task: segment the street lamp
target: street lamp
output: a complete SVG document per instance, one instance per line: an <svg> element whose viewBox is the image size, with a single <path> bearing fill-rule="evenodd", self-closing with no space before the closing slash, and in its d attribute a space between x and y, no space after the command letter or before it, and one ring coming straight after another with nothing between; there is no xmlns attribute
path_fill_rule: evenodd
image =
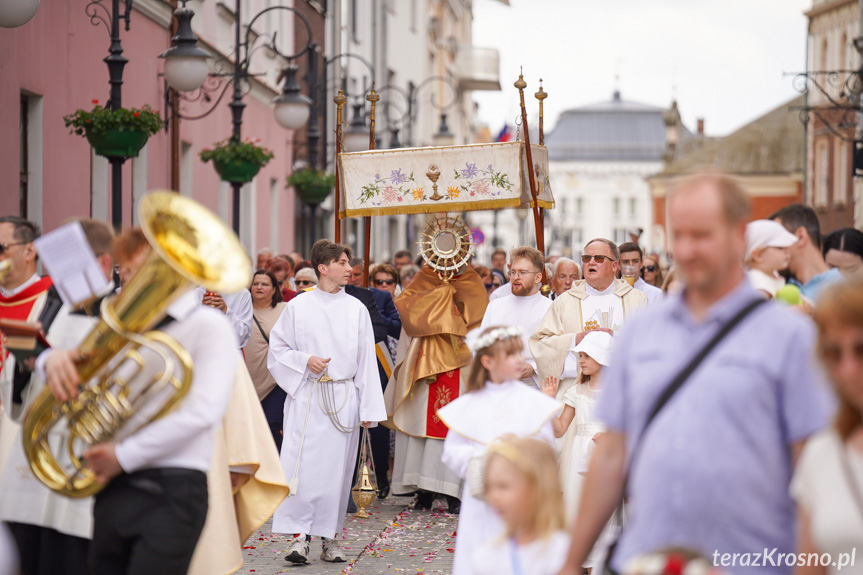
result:
<svg viewBox="0 0 863 575"><path fill-rule="evenodd" d="M5 28L15 28L24 25L33 18L39 6L39 0L4 0L0 5L0 27Z"/></svg>
<svg viewBox="0 0 863 575"><path fill-rule="evenodd" d="M355 152L368 149L369 133L365 125L363 105L360 101L353 104L354 114L349 126L343 133L342 140L346 152Z"/></svg>
<svg viewBox="0 0 863 575"><path fill-rule="evenodd" d="M310 115L312 99L300 93L300 87L296 79L297 66L291 62L285 71L285 81L282 93L272 100L276 121L283 127L289 130L296 130L305 125Z"/></svg>
<svg viewBox="0 0 863 575"><path fill-rule="evenodd" d="M275 35L270 38L269 48L289 63L283 73L285 80L282 93L273 99L275 120L284 128L294 130L302 126L308 119L313 100L300 94L300 90L296 80L296 68L292 61L308 52L313 60L316 50L316 45L312 43L312 31L310 23L304 14L295 8L278 5L265 8L253 16L246 26L245 39L241 37L242 20L241 15L242 0L236 0L234 10L235 23L234 30L235 57L231 74L233 93L230 105L233 126L231 139L238 143L241 139L242 117L245 106L243 84L255 76L248 71L256 40L252 40L254 25L263 15L276 10L285 10L293 13L299 18L306 30L308 40L305 46L295 54L287 55L280 52L275 44ZM235 233L239 234L240 191L243 184L239 182L230 182L233 190L232 205L232 226ZM187 65L191 54L186 52L168 50L162 55L166 61L166 81L171 85L171 81L167 76L169 62L186 60L185 64L177 63L177 68ZM185 2L184 8L175 12L178 18L178 33L177 40L179 49L180 27L184 25L180 18L185 18L188 11L189 21L194 12L185 9ZM183 39L187 47L197 46L189 23ZM218 105L221 100L221 95L211 109L204 113L191 119L200 119L210 114ZM176 118L182 118L177 109L171 110ZM229 75L215 73L207 76L225 76ZM193 85L190 79L188 85Z"/></svg>
<svg viewBox="0 0 863 575"><path fill-rule="evenodd" d="M455 135L450 130L447 124L447 114L443 112L440 115L440 124L438 132L433 135L433 142L435 146L452 146L455 142Z"/></svg>
<svg viewBox="0 0 863 575"><path fill-rule="evenodd" d="M197 46L197 38L192 30L191 23L194 12L186 7L186 1L183 0L183 7L174 11L174 15L177 19L177 33L172 39L175 45L162 53L159 57L165 60L164 69L165 80L171 88L181 92L189 92L199 89L208 77L209 71L207 60L210 55Z"/></svg>

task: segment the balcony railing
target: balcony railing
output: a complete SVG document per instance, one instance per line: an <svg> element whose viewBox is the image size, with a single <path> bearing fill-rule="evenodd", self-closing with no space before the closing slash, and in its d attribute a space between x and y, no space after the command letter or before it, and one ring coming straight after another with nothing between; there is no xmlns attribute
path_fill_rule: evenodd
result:
<svg viewBox="0 0 863 575"><path fill-rule="evenodd" d="M499 53L497 49L491 48L482 48L469 45L460 45L457 52L455 66L460 88L464 90L482 90L497 91L501 90L499 70Z"/></svg>

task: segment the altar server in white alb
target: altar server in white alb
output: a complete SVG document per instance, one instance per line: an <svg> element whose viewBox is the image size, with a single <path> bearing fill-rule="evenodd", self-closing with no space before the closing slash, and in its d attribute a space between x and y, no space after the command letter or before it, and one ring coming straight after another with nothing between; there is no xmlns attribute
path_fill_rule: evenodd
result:
<svg viewBox="0 0 863 575"><path fill-rule="evenodd" d="M479 332L493 326L514 325L521 328L525 361L519 378L524 382L539 387L536 365L529 348L528 340L552 304L551 300L540 293L544 261L543 254L534 248L524 246L513 249L510 256L511 267L510 272L511 294L491 301L484 316Z"/></svg>
<svg viewBox="0 0 863 575"><path fill-rule="evenodd" d="M344 291L351 273L351 248L320 239L311 249L311 261L318 278L318 287L291 300L271 331L267 366L278 384L286 391L284 435L281 459L292 492L274 514L273 532L296 534L285 559L293 563L308 563L309 543L313 534L323 538L322 560L334 562L346 560L334 536L342 531L357 453L360 425L368 427L387 418L377 368L371 320L365 305Z"/></svg>

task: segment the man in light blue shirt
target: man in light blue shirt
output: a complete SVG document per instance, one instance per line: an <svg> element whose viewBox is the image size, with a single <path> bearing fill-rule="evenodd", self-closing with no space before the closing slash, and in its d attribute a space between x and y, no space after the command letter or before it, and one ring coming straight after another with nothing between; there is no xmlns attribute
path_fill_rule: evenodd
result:
<svg viewBox="0 0 863 575"><path fill-rule="evenodd" d="M577 574L604 525L623 497L624 473L637 443L637 455L628 482L628 522L613 557L612 567L620 573L628 559L668 547L685 547L721 562L724 554L760 553L759 563L720 564L731 573L790 573L791 568L777 562L776 555L794 552L795 512L788 491L793 465L806 438L826 425L832 405L829 393L813 367L814 330L805 316L768 302L755 310L718 345L656 417L640 440L647 416L664 389L721 327L759 295L746 281L740 264L745 250L744 232L749 213L748 195L732 180L716 174L699 174L682 180L667 197L672 251L686 286L684 292L670 297L633 318L626 331L616 337L615 359L603 374L603 390L595 415L609 430L597 442L584 487L565 574Z"/></svg>
<svg viewBox="0 0 863 575"><path fill-rule="evenodd" d="M802 294L815 305L822 290L832 283L842 279L838 269L830 267L824 260L822 252L822 237L819 221L815 212L811 207L796 203L784 207L771 215L769 219L775 220L781 224L790 232L798 237L798 242L789 248L789 269L796 279Z"/></svg>

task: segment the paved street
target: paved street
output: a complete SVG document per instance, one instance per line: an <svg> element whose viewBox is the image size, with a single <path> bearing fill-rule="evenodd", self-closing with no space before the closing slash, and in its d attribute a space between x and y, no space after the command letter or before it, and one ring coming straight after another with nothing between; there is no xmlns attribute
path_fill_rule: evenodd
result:
<svg viewBox="0 0 863 575"><path fill-rule="evenodd" d="M370 519L356 519L349 516L345 523L342 547L348 558L348 562L332 564L320 560L321 544L317 537L311 543L310 564L296 567L283 559L288 537L270 532L270 521L249 538L244 549L246 564L239 574L270 575L281 573L291 573L299 575L318 575L348 573L360 575L370 575L384 573L422 573L432 575L442 575L451 573L455 535L458 517L446 513L444 500L436 501L432 512L414 511L412 498L391 496L385 500L376 500L369 512Z"/></svg>

